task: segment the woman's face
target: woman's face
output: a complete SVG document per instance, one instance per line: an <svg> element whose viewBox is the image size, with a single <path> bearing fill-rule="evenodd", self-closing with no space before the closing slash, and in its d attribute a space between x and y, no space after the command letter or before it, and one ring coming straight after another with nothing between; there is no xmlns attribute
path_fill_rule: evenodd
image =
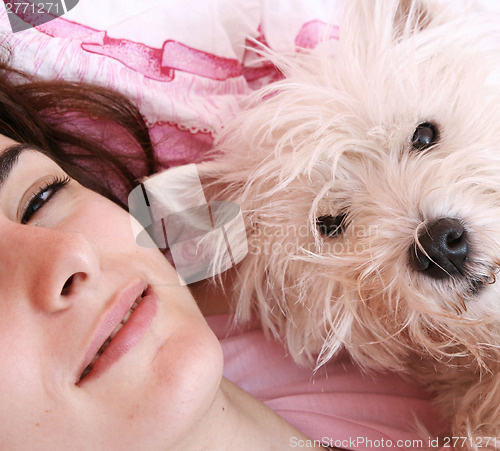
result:
<svg viewBox="0 0 500 451"><path fill-rule="evenodd" d="M222 356L219 344L205 322L188 290L177 283L177 274L158 250L138 246L135 242L128 213L99 195L70 180L57 164L36 150L24 150L15 158L20 145L0 135L0 284L2 296L0 303L0 433L3 449L100 449L111 450L136 449L167 449L192 427L207 411L219 387L222 371ZM125 317L126 323L95 362L97 352ZM137 299L141 302L127 320L126 316Z"/></svg>

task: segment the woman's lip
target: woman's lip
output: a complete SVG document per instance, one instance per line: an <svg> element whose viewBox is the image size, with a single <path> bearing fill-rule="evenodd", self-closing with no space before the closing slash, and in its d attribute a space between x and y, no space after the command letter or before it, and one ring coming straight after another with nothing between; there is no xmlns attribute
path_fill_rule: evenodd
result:
<svg viewBox="0 0 500 451"><path fill-rule="evenodd" d="M158 296L149 288L136 309L135 309L126 323L111 341L101 356L96 361L92 369L82 380L86 382L98 377L116 362L139 342L149 328L156 314L158 302Z"/></svg>
<svg viewBox="0 0 500 451"><path fill-rule="evenodd" d="M109 308L106 310L98 324L97 329L92 335L93 337L81 363L78 370L77 377L77 384L81 375L85 368L89 365L104 342L121 322L134 303L144 292L148 286L143 280L135 281L123 289L112 301Z"/></svg>

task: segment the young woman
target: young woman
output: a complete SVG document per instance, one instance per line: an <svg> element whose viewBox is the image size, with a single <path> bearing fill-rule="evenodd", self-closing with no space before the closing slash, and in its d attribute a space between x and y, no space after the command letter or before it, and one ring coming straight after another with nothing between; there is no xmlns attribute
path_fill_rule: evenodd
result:
<svg viewBox="0 0 500 451"><path fill-rule="evenodd" d="M288 449L291 437L306 438L261 403L223 378L222 348L205 321L187 287L175 287L176 273L159 250L137 246L132 233L129 214L119 206L119 194L131 189L135 178L156 169L148 133L136 109L124 98L99 88L60 82L29 82L3 64L0 79L0 280L2 292L0 307L0 354L3 364L0 370L0 446L2 450L110 450ZM125 159L143 161L136 173L129 170L121 153L124 140L136 147ZM90 123L95 127L95 135L88 132Z"/></svg>

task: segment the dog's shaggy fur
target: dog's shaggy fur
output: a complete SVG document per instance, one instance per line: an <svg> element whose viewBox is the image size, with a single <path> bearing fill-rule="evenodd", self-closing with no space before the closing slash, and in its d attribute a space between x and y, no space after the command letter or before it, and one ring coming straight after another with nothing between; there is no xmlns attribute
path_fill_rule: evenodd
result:
<svg viewBox="0 0 500 451"><path fill-rule="evenodd" d="M427 387L436 397L452 425L451 435L471 438L464 445L472 449L485 447L487 437L500 437L500 283L494 283L500 264L500 23L479 12L459 8L456 2L377 0L347 0L344 7L339 43L325 43L316 50L293 57L269 56L285 75L283 79L260 90L241 114L223 130L214 159L198 166L205 181L223 189L219 198L239 203L247 219L249 254L238 269L236 316L243 321L257 310L266 329L283 338L296 361L315 359L319 366L344 347L363 368L405 372ZM461 263L435 261L428 243L437 222L444 220L458 244L464 251Z"/></svg>

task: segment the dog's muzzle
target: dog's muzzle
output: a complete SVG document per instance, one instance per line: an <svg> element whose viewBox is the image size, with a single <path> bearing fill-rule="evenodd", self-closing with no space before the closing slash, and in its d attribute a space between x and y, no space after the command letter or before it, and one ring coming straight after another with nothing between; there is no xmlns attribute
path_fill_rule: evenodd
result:
<svg viewBox="0 0 500 451"><path fill-rule="evenodd" d="M470 248L470 244L468 240L467 233L460 221L454 218L440 218L431 223L426 229L418 238L418 243L415 243L409 250L410 263L413 268L421 273L434 279L443 279L451 277L460 277L464 276L465 266L469 256Z"/></svg>

